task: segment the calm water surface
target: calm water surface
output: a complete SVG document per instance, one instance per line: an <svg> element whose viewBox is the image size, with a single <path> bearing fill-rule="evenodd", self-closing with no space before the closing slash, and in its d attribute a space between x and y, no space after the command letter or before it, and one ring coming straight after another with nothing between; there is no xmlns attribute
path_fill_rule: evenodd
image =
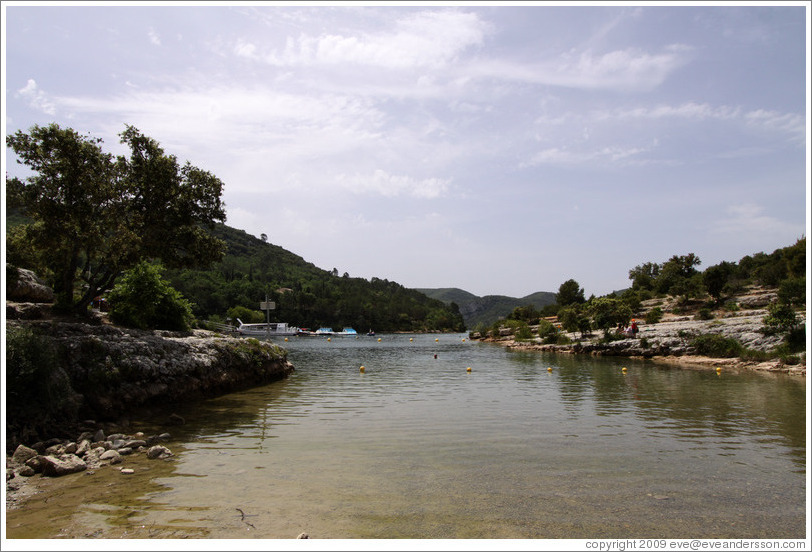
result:
<svg viewBox="0 0 812 552"><path fill-rule="evenodd" d="M643 361L519 352L466 340L463 335L384 335L379 338L292 338L284 344L297 371L287 380L176 410L188 423L173 430L173 461L126 460L137 469L129 478L107 467L90 476L79 474L59 479L60 509L35 498L24 511L8 513L8 537L91 536L249 538L291 538L304 531L314 538L739 538L805 538L806 503L805 380L787 377L681 370Z"/></svg>

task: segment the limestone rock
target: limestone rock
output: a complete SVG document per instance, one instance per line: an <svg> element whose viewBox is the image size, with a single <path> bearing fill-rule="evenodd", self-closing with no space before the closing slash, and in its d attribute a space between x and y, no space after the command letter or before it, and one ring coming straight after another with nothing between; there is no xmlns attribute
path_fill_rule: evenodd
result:
<svg viewBox="0 0 812 552"><path fill-rule="evenodd" d="M122 462L122 458L118 451L114 450L108 450L100 455L99 459L102 461L107 461L111 464L117 464Z"/></svg>
<svg viewBox="0 0 812 552"><path fill-rule="evenodd" d="M37 456L38 455L37 451L24 445L19 445L15 450L11 458L12 464L13 466L18 465L24 465L28 460Z"/></svg>
<svg viewBox="0 0 812 552"><path fill-rule="evenodd" d="M29 270L16 268L17 277L15 282L10 276L7 282L7 300L23 302L40 303L49 303L54 301L54 291L44 283L36 274ZM9 274L9 266L7 263L7 274Z"/></svg>
<svg viewBox="0 0 812 552"><path fill-rule="evenodd" d="M87 468L86 463L80 457L73 455L65 455L58 458L54 456L43 456L43 475L52 477L56 477L78 472L83 471Z"/></svg>
<svg viewBox="0 0 812 552"><path fill-rule="evenodd" d="M155 445L150 448L147 452L147 457L150 459L161 459L173 456L173 454L168 448L161 445Z"/></svg>

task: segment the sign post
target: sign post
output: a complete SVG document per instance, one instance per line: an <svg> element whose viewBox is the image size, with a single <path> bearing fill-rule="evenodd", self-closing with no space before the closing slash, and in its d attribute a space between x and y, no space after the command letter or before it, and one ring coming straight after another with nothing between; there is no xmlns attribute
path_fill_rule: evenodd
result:
<svg viewBox="0 0 812 552"><path fill-rule="evenodd" d="M266 329L266 334L269 334L270 330L270 311L276 308L275 302L271 301L268 301L268 297L266 293L266 297L264 302L260 302L260 310L264 310L266 313L266 320L267 324Z"/></svg>

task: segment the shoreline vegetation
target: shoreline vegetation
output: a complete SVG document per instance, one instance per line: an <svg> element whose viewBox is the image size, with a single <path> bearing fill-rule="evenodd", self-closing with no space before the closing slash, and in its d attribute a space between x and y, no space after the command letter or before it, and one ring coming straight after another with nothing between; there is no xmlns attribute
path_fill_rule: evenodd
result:
<svg viewBox="0 0 812 552"><path fill-rule="evenodd" d="M470 332L471 339L497 344L514 350L533 351L561 354L583 354L626 357L637 360L644 359L688 369L703 369L714 370L727 369L779 373L805 377L807 357L805 347L799 352L787 352L784 336L765 330L765 320L770 314L769 306L775 299L777 290L753 286L727 304L737 306L731 310L721 308L714 311L700 313L698 308L674 309L676 298L667 298L644 301L634 319L639 331L635 337L626 337L616 329L577 331L568 331L550 322L545 323L555 330L542 337L544 322L531 325L507 321L486 332ZM646 322L646 314L656 308L661 310L666 309L657 322ZM802 330L805 326L805 312L796 311L797 322Z"/></svg>

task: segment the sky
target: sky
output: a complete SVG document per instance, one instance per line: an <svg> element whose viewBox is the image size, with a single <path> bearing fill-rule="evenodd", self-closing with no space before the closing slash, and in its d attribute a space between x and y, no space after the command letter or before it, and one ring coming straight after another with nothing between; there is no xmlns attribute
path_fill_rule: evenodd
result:
<svg viewBox="0 0 812 552"><path fill-rule="evenodd" d="M228 224L287 249L319 267L355 277L388 279L413 288L459 287L477 295L525 296L537 291L556 291L565 280L575 279L590 297L629 287L628 270L647 262L663 263L675 255L696 254L704 267L795 244L809 229L808 107L809 3L688 5L648 3L369 3L131 3L127 5L3 2L3 119L5 135L52 122L103 139L106 152L125 154L118 136L128 124L160 142L165 151L222 179ZM2 167L10 177L27 174L7 148Z"/></svg>

